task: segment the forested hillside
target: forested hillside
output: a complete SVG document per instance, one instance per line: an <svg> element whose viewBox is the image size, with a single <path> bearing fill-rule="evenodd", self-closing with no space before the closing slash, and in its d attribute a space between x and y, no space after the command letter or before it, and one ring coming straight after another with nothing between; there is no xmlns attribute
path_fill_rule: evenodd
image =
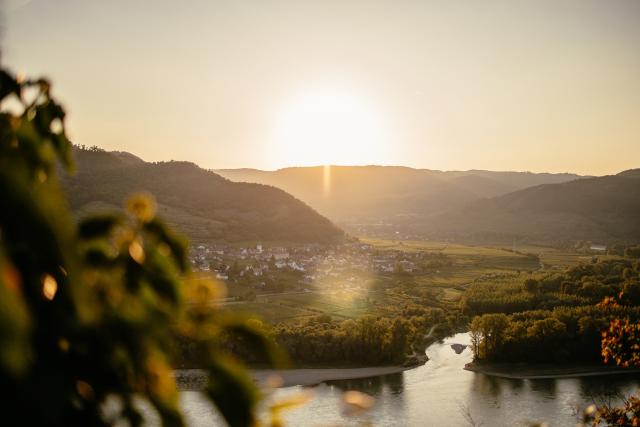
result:
<svg viewBox="0 0 640 427"><path fill-rule="evenodd" d="M232 182L214 173L200 168L192 163L175 161L154 163L148 163L128 153L76 148L74 153L77 163L77 173L71 176L63 175L63 182L74 210L80 212L119 207L128 195L137 192L149 192L157 199L159 213L172 225L195 241L210 240L220 240L229 242L252 241L268 241L318 243L331 243L343 238L343 232L311 208L280 189L264 185Z"/></svg>
<svg viewBox="0 0 640 427"><path fill-rule="evenodd" d="M218 171L224 176L236 181L261 182L282 188L303 200L330 218L350 224L358 224L358 232L367 233L366 224L387 223L388 234L398 231L414 237L495 243L516 241L543 244L562 244L579 240L606 243L634 243L640 241L640 169L630 170L617 175L598 177L582 177L577 175L521 172L498 172L478 170L445 172L401 167L366 166L351 167L333 166L327 171L324 167L287 168L271 172L248 169L226 170Z"/></svg>
<svg viewBox="0 0 640 427"><path fill-rule="evenodd" d="M569 182L536 186L491 199L474 202L464 208L431 218L427 221L414 224L417 230L449 237L504 240L515 239L525 239L538 242L556 242L564 240L587 240L603 242L623 242L634 243L640 241L640 172L636 169L609 176L576 180Z"/></svg>

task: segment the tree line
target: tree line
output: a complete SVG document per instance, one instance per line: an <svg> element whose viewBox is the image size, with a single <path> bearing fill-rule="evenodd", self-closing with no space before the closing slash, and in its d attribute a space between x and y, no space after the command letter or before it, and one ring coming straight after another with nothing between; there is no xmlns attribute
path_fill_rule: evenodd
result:
<svg viewBox="0 0 640 427"><path fill-rule="evenodd" d="M292 366L378 366L416 363L419 357L423 356L425 346L438 339L450 335L456 327L454 318L441 309L413 307L400 310L393 316L364 316L353 319L336 318L324 313L292 323L282 323L275 325L268 325L256 320L252 320L263 336L267 336L273 346L279 348L286 353ZM267 361L263 354L254 352L248 340L235 334L228 334L225 339L225 348L246 362L254 366L259 366ZM175 342L181 355L176 364L180 367L196 367L195 348L188 339ZM429 331L437 325L432 334L427 336Z"/></svg>
<svg viewBox="0 0 640 427"><path fill-rule="evenodd" d="M561 273L554 273L513 276L495 280L475 282L464 295L461 301L461 309L463 313L472 316L487 313L503 313L507 314L524 311L542 309L549 310L555 307L566 306L573 307L596 304L608 296L615 296L624 291L626 304L640 305L640 262L633 259L613 259L575 266Z"/></svg>
<svg viewBox="0 0 640 427"><path fill-rule="evenodd" d="M630 259L615 259L576 266L562 273L530 277L514 281L508 284L482 283L473 286L463 300L463 310L477 316L471 321L470 330L474 358L478 361L501 362L531 362L535 363L574 362L602 363L600 343L602 333L614 319L625 319L632 323L640 320L640 262ZM614 306L600 303L613 298L619 302Z"/></svg>

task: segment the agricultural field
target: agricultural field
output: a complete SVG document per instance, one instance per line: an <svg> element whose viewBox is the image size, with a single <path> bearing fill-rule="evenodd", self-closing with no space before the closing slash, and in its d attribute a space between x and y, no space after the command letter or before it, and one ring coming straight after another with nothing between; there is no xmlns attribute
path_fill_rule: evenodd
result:
<svg viewBox="0 0 640 427"><path fill-rule="evenodd" d="M445 255L446 265L426 272L397 274L393 273L354 273L348 282L342 277L310 284L305 290L270 294L257 294L255 300L231 303L226 307L231 310L252 313L268 323L293 322L320 314L328 314L335 318L349 319L367 315L380 316L389 315L403 308L417 305L452 309L456 308L465 289L478 279L486 280L492 278L503 279L542 270L561 269L591 260L590 256L567 253L547 248L523 248L516 253L508 249L424 241L395 241L375 239L361 239L362 243L371 245L373 252L398 251L414 254L419 252L438 253Z"/></svg>
<svg viewBox="0 0 640 427"><path fill-rule="evenodd" d="M363 292L359 290L343 291L313 291L301 293L285 293L277 295L258 295L255 301L233 304L233 309L256 315L266 322L273 323L296 321L306 317L310 317L322 314L328 314L333 317L342 319L355 318L368 314L377 315L389 314L393 308L400 306L405 302L403 297L398 296L382 291Z"/></svg>

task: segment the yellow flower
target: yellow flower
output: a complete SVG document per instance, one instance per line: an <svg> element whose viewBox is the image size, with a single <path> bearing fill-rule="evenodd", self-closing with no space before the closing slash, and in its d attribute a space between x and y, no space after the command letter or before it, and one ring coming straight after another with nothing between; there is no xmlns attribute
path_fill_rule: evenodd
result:
<svg viewBox="0 0 640 427"><path fill-rule="evenodd" d="M126 208L129 213L141 222L149 222L154 218L156 210L156 204L153 197L149 194L144 194L136 194L130 197L127 201Z"/></svg>

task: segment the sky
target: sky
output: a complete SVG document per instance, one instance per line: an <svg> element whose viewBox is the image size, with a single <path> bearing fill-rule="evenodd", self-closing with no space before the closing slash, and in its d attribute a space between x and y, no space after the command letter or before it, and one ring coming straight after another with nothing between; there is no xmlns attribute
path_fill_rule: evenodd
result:
<svg viewBox="0 0 640 427"><path fill-rule="evenodd" d="M68 109L68 130L75 143L132 152L149 161L188 160L207 168L249 167L267 169L299 165L342 164L383 164L447 170L481 169L562 172L602 175L640 166L640 0L375 1L163 0L3 0L2 65L30 76L48 76L54 83L54 93Z"/></svg>

